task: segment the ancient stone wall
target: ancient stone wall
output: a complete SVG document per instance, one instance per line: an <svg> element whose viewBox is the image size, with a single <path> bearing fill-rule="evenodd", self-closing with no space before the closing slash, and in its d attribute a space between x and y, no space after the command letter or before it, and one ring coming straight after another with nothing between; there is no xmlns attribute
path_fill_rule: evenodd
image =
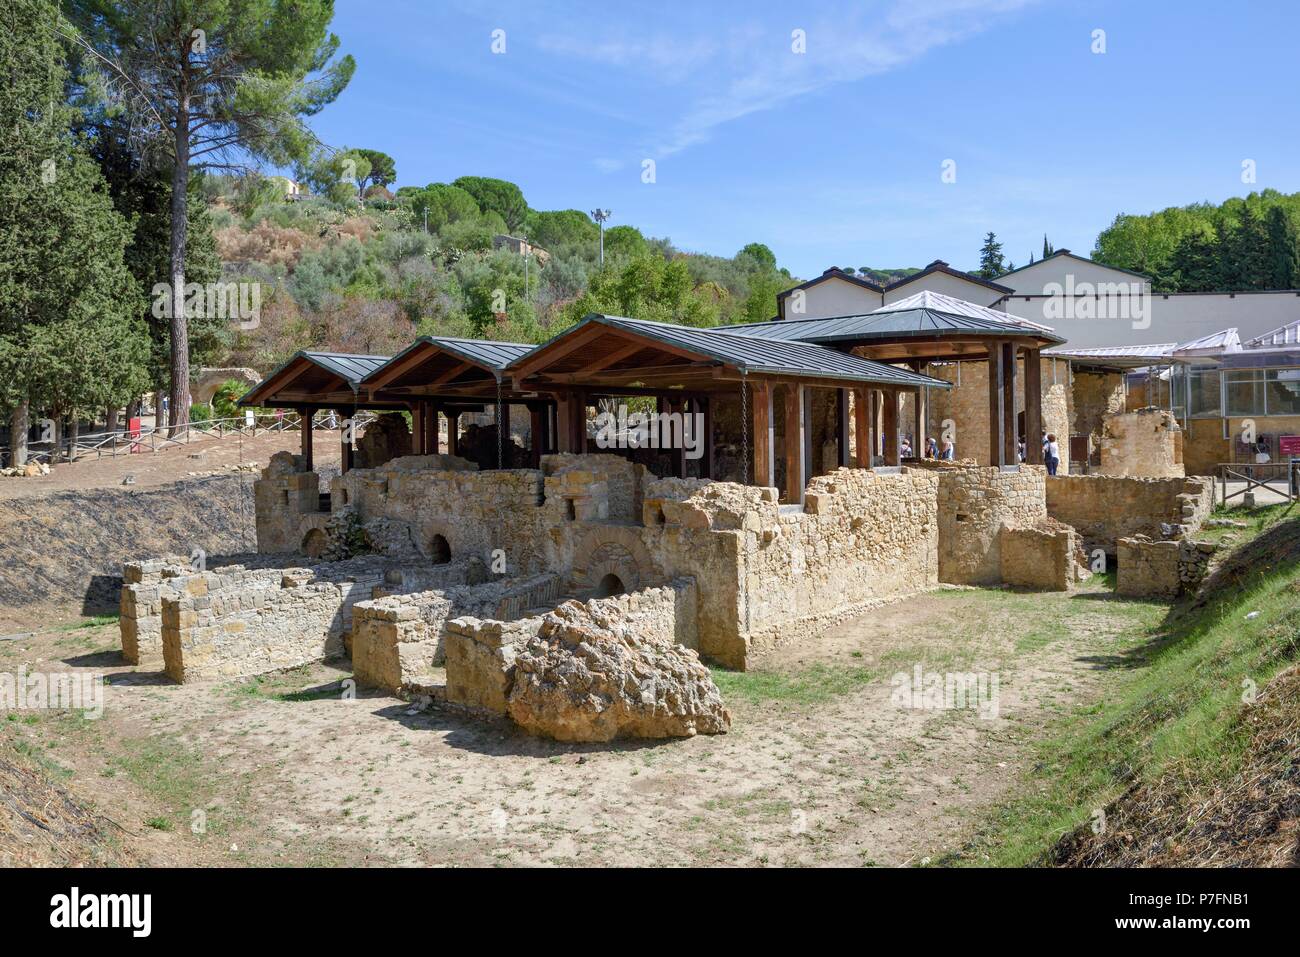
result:
<svg viewBox="0 0 1300 957"><path fill-rule="evenodd" d="M353 622L352 655L354 673L358 682L396 693L426 677L430 669L444 664L449 621L454 618L479 616L503 622L521 617L525 611L554 605L562 596L562 577L550 574L471 585L461 585L358 602L352 609Z"/></svg>
<svg viewBox="0 0 1300 957"><path fill-rule="evenodd" d="M1087 572L1079 565L1080 546L1075 529L1049 519L1033 525L1004 524L999 534L1001 577L1002 584L1038 591L1066 591Z"/></svg>
<svg viewBox="0 0 1300 957"><path fill-rule="evenodd" d="M1210 560L1216 549L1215 544L1187 539L1179 541L1155 541L1145 536L1119 539L1117 546L1117 594L1133 597L1155 597L1171 599L1185 593L1194 593L1206 575Z"/></svg>
<svg viewBox="0 0 1300 957"><path fill-rule="evenodd" d="M1088 551L1098 548L1114 555L1118 539L1140 535L1161 539L1190 534L1199 528L1213 507L1213 481L1207 478L1135 478L1100 475L1048 477L1046 486L1047 510L1051 517L1074 527L1080 534Z"/></svg>
<svg viewBox="0 0 1300 957"><path fill-rule="evenodd" d="M249 568L234 566L174 577L164 584L160 598L163 671L178 682L220 677L250 676L318 661L344 654L352 624L351 608L356 602L384 595L465 580L465 565L437 568L420 566L401 568L384 559L370 557L298 568Z"/></svg>
<svg viewBox="0 0 1300 957"><path fill-rule="evenodd" d="M406 417L399 413L387 413L376 416L366 427L357 440L354 463L356 468L375 468L394 459L412 455L412 436Z"/></svg>
<svg viewBox="0 0 1300 957"><path fill-rule="evenodd" d="M1002 581L1001 532L1004 525L1033 526L1047 516L1044 488L1046 473L1043 466L1025 466L1005 468L957 466L937 469L938 580L953 584L996 584Z"/></svg>
<svg viewBox="0 0 1300 957"><path fill-rule="evenodd" d="M1090 450L1100 449L1104 417L1125 412L1125 394L1123 373L1084 372L1076 370L1073 377L1071 435L1085 435L1089 437Z"/></svg>
<svg viewBox="0 0 1300 957"><path fill-rule="evenodd" d="M1184 476L1183 453L1183 433L1172 413L1152 407L1108 416L1103 420L1098 473L1108 475L1163 478Z"/></svg>
<svg viewBox="0 0 1300 957"><path fill-rule="evenodd" d="M929 435L942 436L944 420L951 419L954 425L956 457L974 459L983 466L990 462L990 430L987 362L964 362L955 364L930 366L929 374L955 384L949 390L935 389L930 391ZM1057 435L1061 455L1060 472L1069 472L1069 440L1074 403L1069 364L1063 360L1041 359L1041 394L1043 426L1046 432ZM1016 404L1017 418L1024 412L1023 389L1023 360L1017 360Z"/></svg>

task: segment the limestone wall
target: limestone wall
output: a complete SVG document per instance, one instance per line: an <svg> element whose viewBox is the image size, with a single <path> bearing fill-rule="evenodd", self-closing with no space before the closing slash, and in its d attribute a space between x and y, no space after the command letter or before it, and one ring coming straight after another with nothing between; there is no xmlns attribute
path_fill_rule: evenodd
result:
<svg viewBox="0 0 1300 957"><path fill-rule="evenodd" d="M1210 559L1216 549L1213 543L1188 540L1174 541L1154 541L1145 536L1120 539L1117 545L1117 594L1133 597L1156 597L1170 599L1184 593L1194 593L1206 575Z"/></svg>
<svg viewBox="0 0 1300 957"><path fill-rule="evenodd" d="M1089 437L1090 450L1100 449L1104 418L1125 411L1126 401L1123 375L1119 373L1086 372L1076 370L1073 377L1071 435L1085 435Z"/></svg>
<svg viewBox="0 0 1300 957"><path fill-rule="evenodd" d="M1058 476L1046 479L1047 510L1050 516L1077 529L1089 551L1100 548L1114 555L1118 539L1140 535L1158 539L1188 534L1199 528L1213 507L1213 481L1207 478L1135 478L1100 475Z"/></svg>
<svg viewBox="0 0 1300 957"><path fill-rule="evenodd" d="M1086 573L1077 561L1079 545L1075 529L1048 519L1036 525L1004 524L999 534L1001 575L1002 584L1039 591L1065 591Z"/></svg>
<svg viewBox="0 0 1300 957"><path fill-rule="evenodd" d="M451 703L507 715L516 658L522 648L542 631L543 615L512 621L467 617L450 620L446 628L446 700ZM692 579L677 579L657 587L565 606L581 605L578 613L602 628L636 634L637 643L697 647L697 585Z"/></svg>
<svg viewBox="0 0 1300 957"><path fill-rule="evenodd" d="M359 602L353 608L352 660L355 677L360 683L397 692L425 677L432 668L445 664L447 624L452 618L481 617L504 622L521 617L525 611L557 603L562 593L562 578L556 575L540 575L525 578L450 587Z"/></svg>
<svg viewBox="0 0 1300 957"><path fill-rule="evenodd" d="M1102 424L1099 473L1108 475L1163 478L1184 476L1182 431L1172 413L1152 407L1105 417Z"/></svg>
<svg viewBox="0 0 1300 957"><path fill-rule="evenodd" d="M464 581L466 566L397 568L382 559L367 558L310 567L248 569L239 565L172 578L161 597L161 628L163 671L178 682L224 677L241 677L289 668L342 655L352 627L351 608L356 602L402 591Z"/></svg>
<svg viewBox="0 0 1300 957"><path fill-rule="evenodd" d="M987 465L990 461L990 430L987 362L964 362L956 364L930 367L929 375L954 383L950 390L930 390L929 435L942 435L944 419L951 419L954 425L956 457L976 460L978 464ZM1057 436L1061 455L1060 471L1068 472L1070 466L1068 441L1073 413L1073 396L1069 363L1063 360L1041 359L1041 393L1043 429ZM1023 360L1017 361L1016 407L1017 417L1024 411L1023 390Z"/></svg>
<svg viewBox="0 0 1300 957"><path fill-rule="evenodd" d="M1044 489L1045 467L1024 465L1003 470L991 467L949 467L938 470L937 520L938 524L938 580L954 584L996 584L1002 581L1001 530L1006 525L1032 526L1048 516Z"/></svg>

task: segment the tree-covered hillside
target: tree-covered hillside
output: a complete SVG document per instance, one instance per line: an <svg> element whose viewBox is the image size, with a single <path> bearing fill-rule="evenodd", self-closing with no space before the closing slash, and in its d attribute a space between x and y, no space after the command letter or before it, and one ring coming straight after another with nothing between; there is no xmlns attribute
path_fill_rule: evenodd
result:
<svg viewBox="0 0 1300 957"><path fill-rule="evenodd" d="M207 177L204 188L226 281L257 281L263 285L261 316L257 329L232 330L223 361L267 369L300 347L387 354L396 351L423 333L541 342L594 310L702 326L772 318L777 293L800 281L778 265L769 247L752 242L731 258L681 252L669 240L647 237L631 224L605 228L603 269L598 265L599 226L580 210L531 209L518 185L503 180L472 176L392 192L372 180L366 151L345 150L303 166L296 175L311 195L286 197L285 181L258 177ZM497 236L525 238L541 252L526 256L508 247L493 248Z"/></svg>
<svg viewBox="0 0 1300 957"><path fill-rule="evenodd" d="M1269 189L1240 198L1230 198L1221 204L1199 203L1166 209L1144 215L1121 214L1098 237L1092 257L1103 263L1151 275L1155 292L1190 292L1295 289L1300 283L1300 193L1285 194Z"/></svg>

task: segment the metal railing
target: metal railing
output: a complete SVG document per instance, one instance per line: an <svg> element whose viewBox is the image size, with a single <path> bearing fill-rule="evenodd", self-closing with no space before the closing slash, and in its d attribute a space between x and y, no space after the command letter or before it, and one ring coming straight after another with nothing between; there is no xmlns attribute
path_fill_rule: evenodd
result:
<svg viewBox="0 0 1300 957"><path fill-rule="evenodd" d="M220 439L234 435L254 437L260 434L301 430L301 415L286 411L283 415L261 414L254 416L251 425L246 417L217 418L192 422L176 426L143 426L138 430L124 429L79 435L74 439L68 437L60 443L60 462L69 462L92 455L96 458L126 454L152 453L207 437ZM27 462L53 462L55 457L55 441L28 441ZM312 418L312 431L330 431L340 428L343 418L335 416L332 425L329 413L315 413ZM374 412L360 411L352 418L356 426L365 426L376 417ZM8 460L8 447L0 447Z"/></svg>
<svg viewBox="0 0 1300 957"><path fill-rule="evenodd" d="M1266 490L1282 496L1290 503L1300 497L1300 460L1263 463L1220 463L1216 468L1216 476L1220 491L1220 505L1226 505L1228 500L1251 493L1258 489ZM1229 481L1245 483L1244 487L1232 493L1227 492Z"/></svg>

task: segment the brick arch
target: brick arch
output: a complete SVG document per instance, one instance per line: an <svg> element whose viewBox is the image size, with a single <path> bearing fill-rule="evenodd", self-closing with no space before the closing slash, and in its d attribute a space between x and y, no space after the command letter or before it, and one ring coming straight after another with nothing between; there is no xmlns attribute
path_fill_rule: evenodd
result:
<svg viewBox="0 0 1300 957"><path fill-rule="evenodd" d="M654 574L653 560L636 530L630 527L604 526L592 529L580 543L576 551L571 579L574 590L580 592L595 591L607 575L614 575L620 580L628 593L642 588Z"/></svg>
<svg viewBox="0 0 1300 957"><path fill-rule="evenodd" d="M447 558L452 559L462 556L464 552L464 545L454 533L450 525L440 522L436 522L422 527L418 547L420 552L427 558L435 560L441 557L435 543L445 543L448 548Z"/></svg>

